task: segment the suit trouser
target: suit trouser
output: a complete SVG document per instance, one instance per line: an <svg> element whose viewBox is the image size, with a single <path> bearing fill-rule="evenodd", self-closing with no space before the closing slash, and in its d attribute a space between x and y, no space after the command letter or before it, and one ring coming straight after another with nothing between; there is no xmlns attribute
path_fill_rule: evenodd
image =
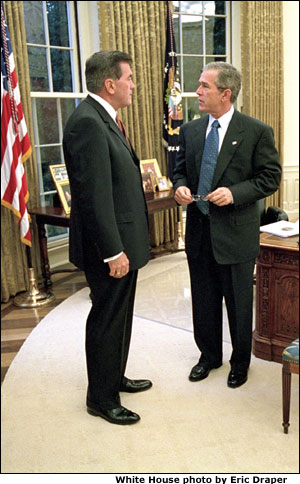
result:
<svg viewBox="0 0 300 484"><path fill-rule="evenodd" d="M196 258L188 256L191 284L194 331L195 341L201 353L200 363L216 366L222 363L222 333L222 303L224 297L227 310L232 346L232 352L230 361L232 370L247 370L249 366L251 357L253 306L253 275L255 260L251 260L244 263L229 265L222 265L217 263L213 254L210 235L210 221L206 219L203 223L203 232L200 255Z"/></svg>
<svg viewBox="0 0 300 484"><path fill-rule="evenodd" d="M125 371L128 355L131 336L133 313L137 276L138 271L130 271L127 275L120 279L109 276L109 268L106 263L99 273L86 271L85 275L92 294L92 308L87 318L86 331L86 355L88 379L88 394L87 398L89 402L104 409L110 409L120 405L119 387Z"/></svg>

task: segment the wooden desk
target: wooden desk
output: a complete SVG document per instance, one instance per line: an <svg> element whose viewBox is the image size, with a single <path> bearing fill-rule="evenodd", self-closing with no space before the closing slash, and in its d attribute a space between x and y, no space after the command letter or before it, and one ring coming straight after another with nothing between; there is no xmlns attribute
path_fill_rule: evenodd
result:
<svg viewBox="0 0 300 484"><path fill-rule="evenodd" d="M264 233L260 237L260 255L257 261L256 286L256 322L253 334L253 352L256 357L271 361L282 362L282 353L287 344L299 336L299 253L298 236L283 238Z"/></svg>
<svg viewBox="0 0 300 484"><path fill-rule="evenodd" d="M62 207L42 207L38 208L29 209L30 216L35 216L38 229L41 259L42 269L42 273L44 280L45 288L48 288L52 286L47 244L47 237L46 235L45 224L64 227L69 227L69 216L66 216ZM149 214L176 207L178 207L174 198L173 189L168 191L146 194L146 199L148 211Z"/></svg>

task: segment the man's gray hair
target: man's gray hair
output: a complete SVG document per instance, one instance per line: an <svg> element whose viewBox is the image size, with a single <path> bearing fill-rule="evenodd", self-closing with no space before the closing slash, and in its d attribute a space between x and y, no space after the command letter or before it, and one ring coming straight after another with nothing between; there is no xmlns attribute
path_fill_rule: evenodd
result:
<svg viewBox="0 0 300 484"><path fill-rule="evenodd" d="M218 70L218 75L215 82L217 87L221 91L226 89L230 89L232 93L230 100L232 104L236 101L238 95L241 88L241 75L239 71L231 64L219 61L220 62L211 62L204 66L203 71L214 70Z"/></svg>
<svg viewBox="0 0 300 484"><path fill-rule="evenodd" d="M101 51L95 53L87 59L85 73L87 88L91 93L99 93L103 86L106 79L110 78L115 80L120 78L122 74L120 63L125 62L131 65L133 60L129 54L119 51Z"/></svg>

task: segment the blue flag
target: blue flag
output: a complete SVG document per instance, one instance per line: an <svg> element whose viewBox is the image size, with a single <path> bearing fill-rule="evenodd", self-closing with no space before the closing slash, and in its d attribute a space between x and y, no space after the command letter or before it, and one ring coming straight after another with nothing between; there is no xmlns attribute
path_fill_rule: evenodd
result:
<svg viewBox="0 0 300 484"><path fill-rule="evenodd" d="M167 3L166 48L164 74L164 109L163 132L163 138L166 142L168 146L168 176L172 182L173 178L173 173L175 165L176 155L179 150L179 131L183 121L182 98L179 71L177 65L177 58L173 25L173 18L169 0L168 0Z"/></svg>

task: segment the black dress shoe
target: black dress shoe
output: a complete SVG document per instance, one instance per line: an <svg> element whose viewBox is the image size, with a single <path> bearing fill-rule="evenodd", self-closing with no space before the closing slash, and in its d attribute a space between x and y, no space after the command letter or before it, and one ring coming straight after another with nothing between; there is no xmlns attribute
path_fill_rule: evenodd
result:
<svg viewBox="0 0 300 484"><path fill-rule="evenodd" d="M90 415L102 417L103 418L111 423L122 425L128 425L136 423L140 420L140 416L137 414L121 406L113 409L97 409L87 406L87 411Z"/></svg>
<svg viewBox="0 0 300 484"><path fill-rule="evenodd" d="M189 376L189 380L194 382L202 380L208 377L209 373L210 373L211 369L219 368L223 364L213 365L214 366L209 365L202 363L204 364L198 363L200 364L195 365L192 369Z"/></svg>
<svg viewBox="0 0 300 484"><path fill-rule="evenodd" d="M120 386L120 391L130 393L134 393L141 392L147 390L152 387L152 382L149 380L133 380L126 378L128 377L123 377L122 382Z"/></svg>
<svg viewBox="0 0 300 484"><path fill-rule="evenodd" d="M228 376L227 385L231 388L236 388L244 384L247 380L247 370L242 371L240 370L231 370Z"/></svg>

